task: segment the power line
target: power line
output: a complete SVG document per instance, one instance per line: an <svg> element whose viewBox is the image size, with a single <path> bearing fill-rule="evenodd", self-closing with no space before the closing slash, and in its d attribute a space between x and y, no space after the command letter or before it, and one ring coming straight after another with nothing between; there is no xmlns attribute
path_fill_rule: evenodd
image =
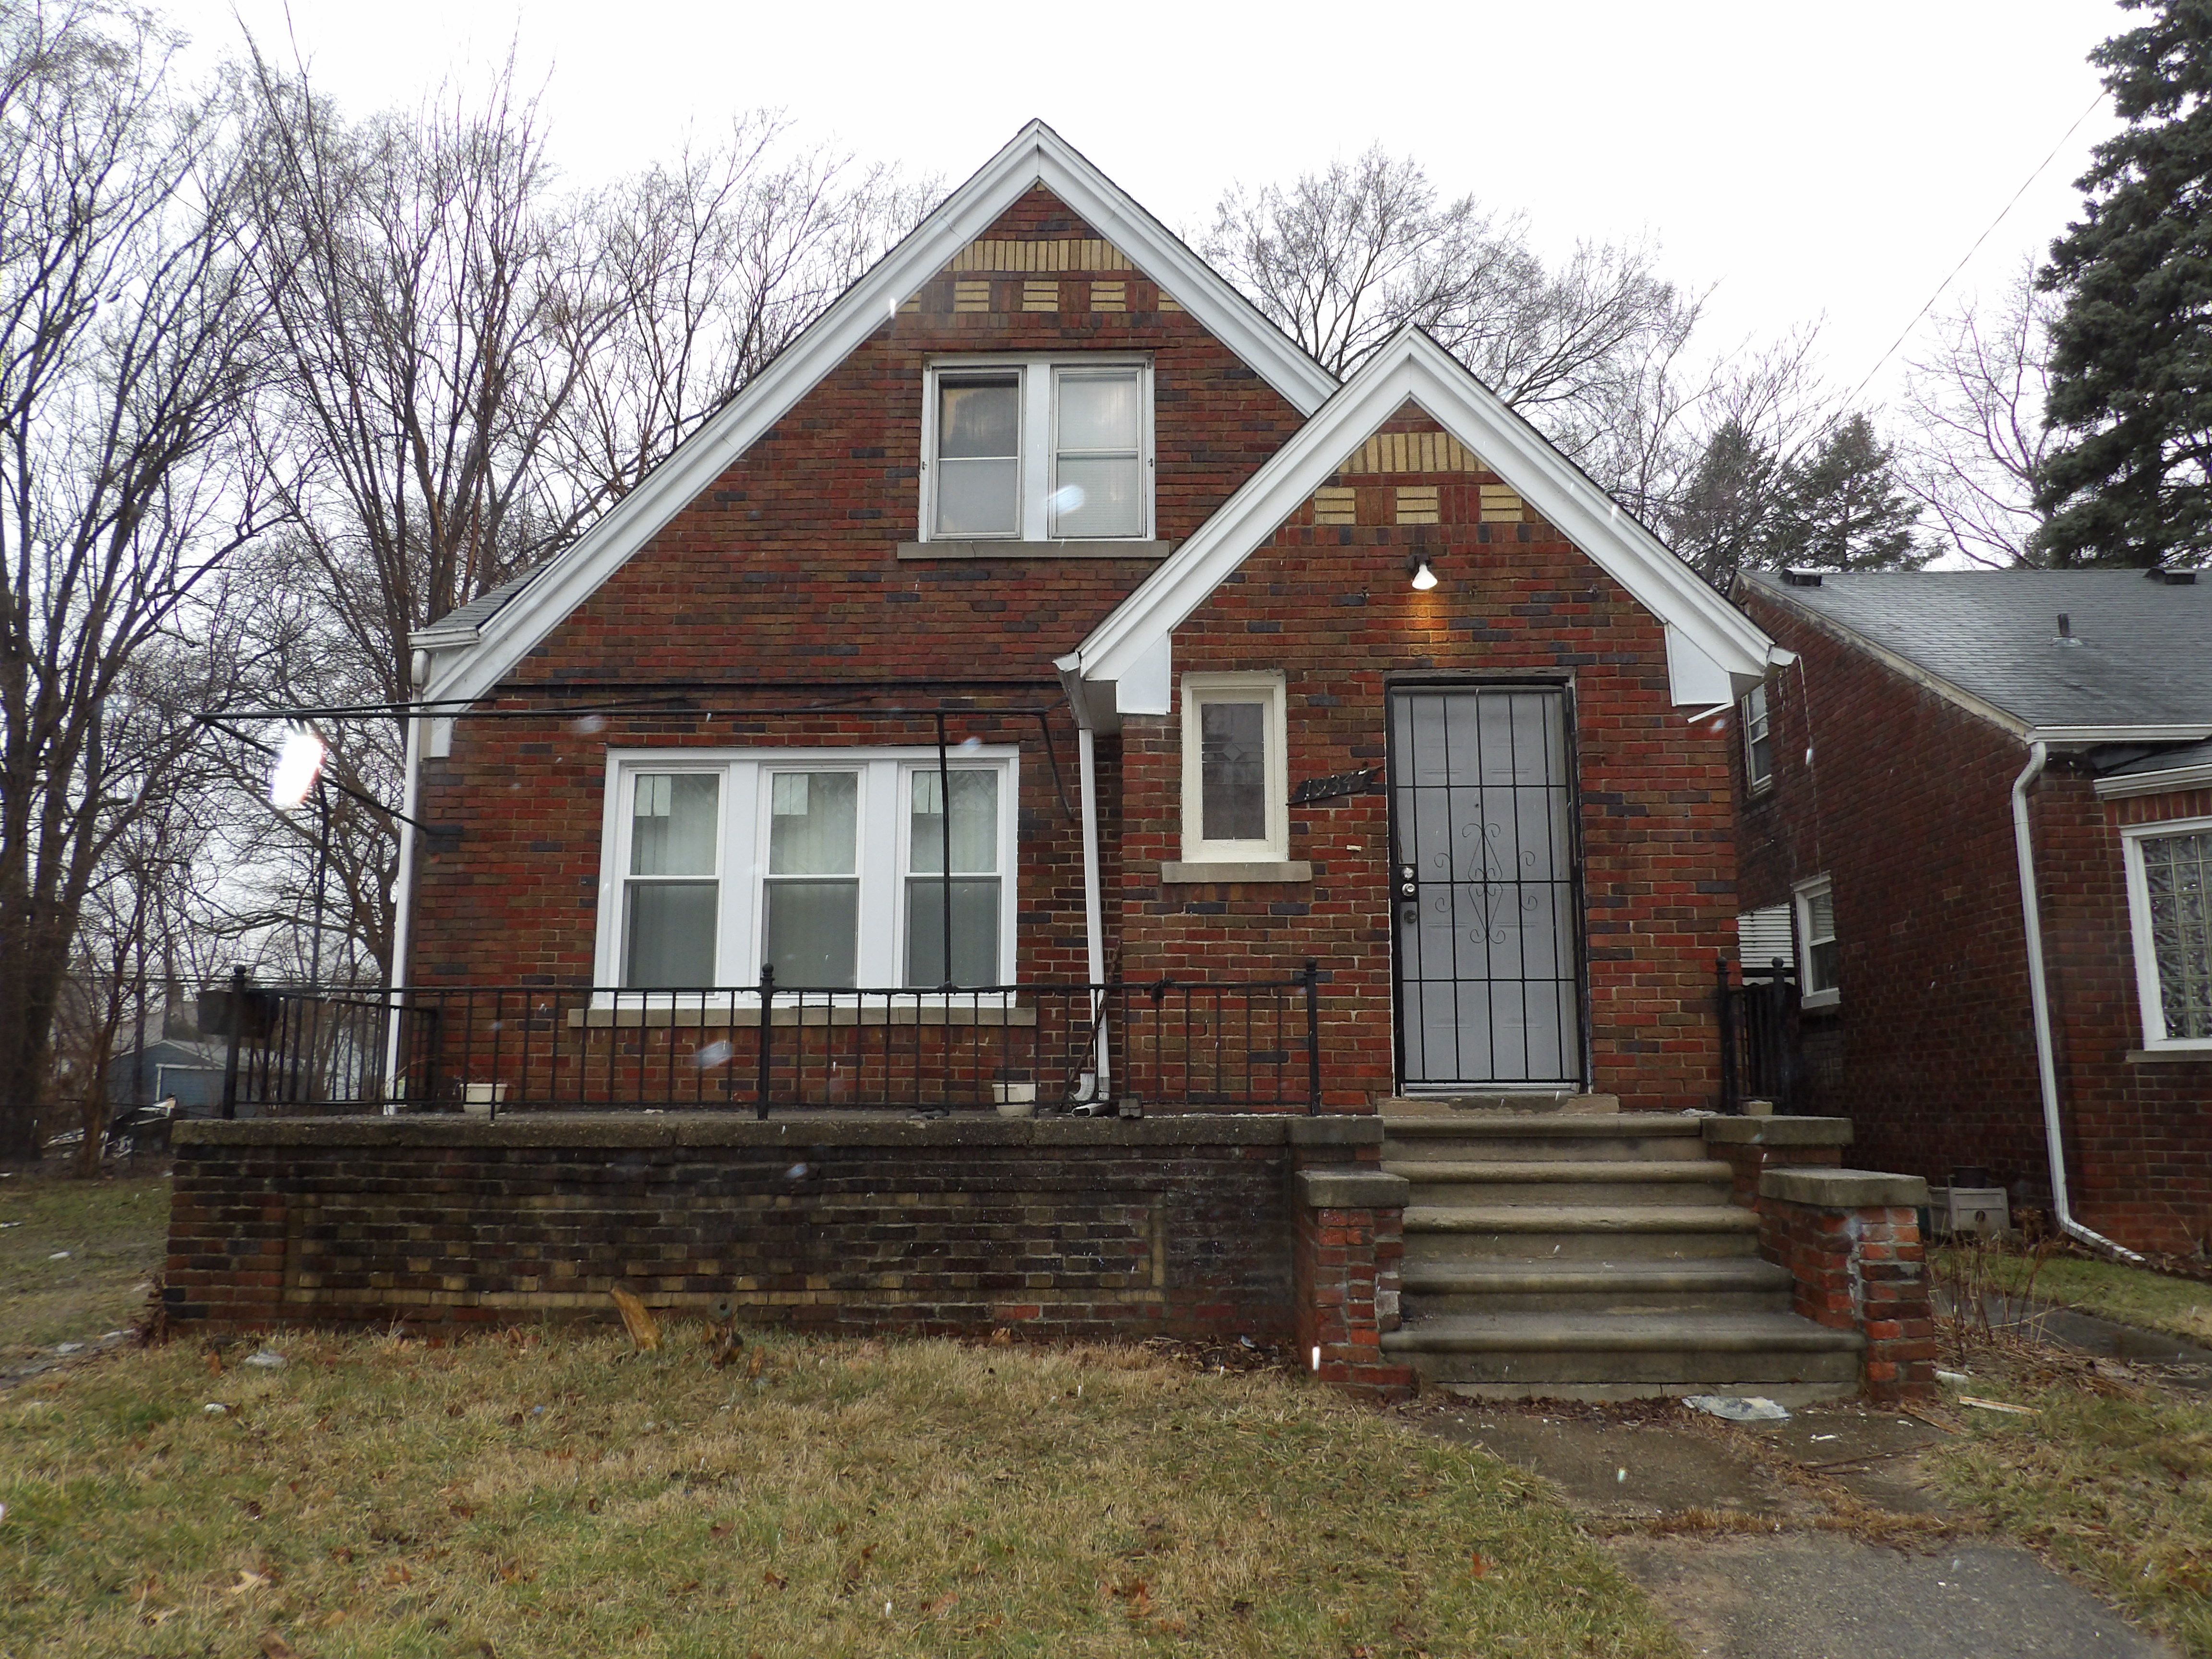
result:
<svg viewBox="0 0 2212 1659"><path fill-rule="evenodd" d="M2042 176L2084 122L2109 96L2108 89L2101 89L2046 156L2031 173L1928 299L1844 401L1846 404L1854 402L1897 350L2029 189Z"/></svg>

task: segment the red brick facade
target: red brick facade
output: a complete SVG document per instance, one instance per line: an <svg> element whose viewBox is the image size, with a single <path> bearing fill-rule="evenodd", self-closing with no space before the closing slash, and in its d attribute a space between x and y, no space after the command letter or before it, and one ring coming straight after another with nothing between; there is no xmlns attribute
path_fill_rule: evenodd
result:
<svg viewBox="0 0 2212 1659"><path fill-rule="evenodd" d="M2021 1196L2047 1203L2049 1181L2011 808L2011 787L2030 757L2025 740L1755 588L1744 589L1745 608L1800 661L1769 679L1774 781L1757 794L1746 790L1741 744L1733 744L1741 815L1742 908L1787 902L1795 884L1823 873L1832 878L1840 1003L1804 1016L1805 1087L1792 1109L1850 1116L1866 1164L1945 1181L1954 1164L1980 1165ZM2136 1248L2189 1250L2212 1232L2212 1059L2145 1059L2119 830L2128 823L2212 814L2212 791L2100 802L2080 760L2055 753L2031 793L2030 807L2072 1208L2084 1224Z"/></svg>
<svg viewBox="0 0 2212 1659"><path fill-rule="evenodd" d="M1021 744L1018 978L1084 978L1083 891L1072 720L1052 668L1153 568L1148 560L900 559L896 544L916 537L924 366L932 353L1102 349L1148 352L1154 366L1157 534L1188 536L1304 422L1291 405L1135 271L1056 277L1060 311L1023 311L1034 280L943 276L931 283L532 652L502 690L502 708L680 692L714 715L459 720L450 755L424 768L422 814L459 836L423 844L413 910L411 984L585 982L593 975L606 755L611 747L927 744L946 708L949 737ZM1589 1085L1639 1108L1711 1105L1719 1069L1711 976L1735 908L1728 735L1690 726L1672 703L1662 624L1551 526L1521 514L1486 522L1480 493L1495 475L1463 471L1338 475L1354 493L1353 522L1316 525L1310 505L1295 514L1176 633L1176 672L1266 669L1285 674L1292 781L1382 764L1387 686L1413 679L1566 687L1578 770ZM1292 810L1289 858L1312 863L1311 882L1166 887L1159 866L1181 854L1181 728L1173 716L1131 717L1097 745L1109 945L1127 975L1285 974L1320 961L1328 1103L1357 1110L1395 1088L1388 799L1367 793ZM988 234L1016 241L1090 235L1050 197L1035 191ZM1398 490L1434 488L1437 523L1396 523ZM1404 556L1416 536L1432 555L1438 586L1413 592ZM1100 310L1099 281L1120 284L1124 311ZM1394 430L1435 429L1410 413Z"/></svg>

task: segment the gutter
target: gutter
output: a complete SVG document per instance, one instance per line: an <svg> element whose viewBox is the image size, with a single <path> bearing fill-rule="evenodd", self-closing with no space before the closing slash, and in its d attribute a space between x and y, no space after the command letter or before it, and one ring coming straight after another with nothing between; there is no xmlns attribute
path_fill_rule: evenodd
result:
<svg viewBox="0 0 2212 1659"><path fill-rule="evenodd" d="M1069 658L1057 665L1077 726L1088 978L1094 988L1104 982L1105 967L1103 911L1103 881L1099 842L1094 719L1076 659ZM1097 1103L1110 1098L1110 1056L1103 1013L1103 993L1095 989L1089 994L1095 1035L1094 1070L1087 1102Z"/></svg>
<svg viewBox="0 0 2212 1659"><path fill-rule="evenodd" d="M2094 792L2100 799L2124 799L2212 786L2212 763L2203 763L2165 770L2124 773L2098 779L2094 785Z"/></svg>
<svg viewBox="0 0 2212 1659"><path fill-rule="evenodd" d="M2028 791L2047 765L2048 744L2039 738L2031 743L2029 760L2013 784L2011 799L2040 1090L2054 1209L2063 1232L2137 1264L2145 1258L2079 1223L2072 1217L2069 1197L2046 975L2042 945L2033 848L2028 809Z"/></svg>

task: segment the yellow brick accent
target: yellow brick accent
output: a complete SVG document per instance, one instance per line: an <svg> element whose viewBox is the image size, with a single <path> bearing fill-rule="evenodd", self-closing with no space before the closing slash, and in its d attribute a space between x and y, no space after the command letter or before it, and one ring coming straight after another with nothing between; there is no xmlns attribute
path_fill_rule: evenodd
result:
<svg viewBox="0 0 2212 1659"><path fill-rule="evenodd" d="M1060 305L1059 283L1053 280L1024 282L1020 308L1024 312L1042 313L1057 312Z"/></svg>
<svg viewBox="0 0 2212 1659"><path fill-rule="evenodd" d="M954 309L955 313L987 313L991 309L991 283L988 281L960 281L954 283Z"/></svg>
<svg viewBox="0 0 2212 1659"><path fill-rule="evenodd" d="M1127 308L1127 283L1120 281L1095 281L1091 283L1091 309L1099 312L1124 312Z"/></svg>
<svg viewBox="0 0 2212 1659"><path fill-rule="evenodd" d="M1313 496L1314 522L1317 525L1351 525L1356 523L1356 491L1349 487L1322 487L1316 490Z"/></svg>
<svg viewBox="0 0 2212 1659"><path fill-rule="evenodd" d="M922 308L920 297L917 295L904 301L899 307L900 313L919 313Z"/></svg>
<svg viewBox="0 0 2212 1659"><path fill-rule="evenodd" d="M1440 522L1439 492L1437 486L1401 486L1395 492L1395 520L1401 525L1434 525ZM1400 436L1419 436L1427 434L1391 434Z"/></svg>
<svg viewBox="0 0 2212 1659"><path fill-rule="evenodd" d="M1347 473L1462 472L1489 470L1478 457L1447 433L1394 433L1372 434L1346 461L1340 470Z"/></svg>
<svg viewBox="0 0 2212 1659"><path fill-rule="evenodd" d="M1504 485L1480 485L1480 519L1486 522L1505 521L1518 522L1524 517L1523 504L1516 492Z"/></svg>
<svg viewBox="0 0 2212 1659"><path fill-rule="evenodd" d="M953 272L981 271L1022 274L1101 270L1131 270L1136 268L1133 261L1109 242L1098 239L1069 240L977 240L956 255L946 269Z"/></svg>
<svg viewBox="0 0 2212 1659"><path fill-rule="evenodd" d="M1158 312L1165 313L1182 313L1185 308L1164 291L1158 294L1157 307Z"/></svg>

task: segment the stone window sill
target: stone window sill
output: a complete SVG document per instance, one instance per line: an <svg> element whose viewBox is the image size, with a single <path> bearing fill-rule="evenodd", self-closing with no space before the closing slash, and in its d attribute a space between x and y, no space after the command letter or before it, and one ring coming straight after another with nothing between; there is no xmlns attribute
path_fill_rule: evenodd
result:
<svg viewBox="0 0 2212 1659"><path fill-rule="evenodd" d="M929 542L900 542L896 550L899 560L1036 560L1108 558L1158 561L1170 554L1177 544L1168 540L1073 540L1027 541L1006 539L951 539Z"/></svg>
<svg viewBox="0 0 2212 1659"><path fill-rule="evenodd" d="M2124 1055L2125 1063L2131 1065L2175 1063L2212 1063L2212 1044L2184 1048L2167 1048L2130 1050Z"/></svg>
<svg viewBox="0 0 2212 1659"><path fill-rule="evenodd" d="M1280 861L1201 862L1164 861L1160 867L1163 884L1289 884L1309 883L1313 879L1311 862L1304 860Z"/></svg>

